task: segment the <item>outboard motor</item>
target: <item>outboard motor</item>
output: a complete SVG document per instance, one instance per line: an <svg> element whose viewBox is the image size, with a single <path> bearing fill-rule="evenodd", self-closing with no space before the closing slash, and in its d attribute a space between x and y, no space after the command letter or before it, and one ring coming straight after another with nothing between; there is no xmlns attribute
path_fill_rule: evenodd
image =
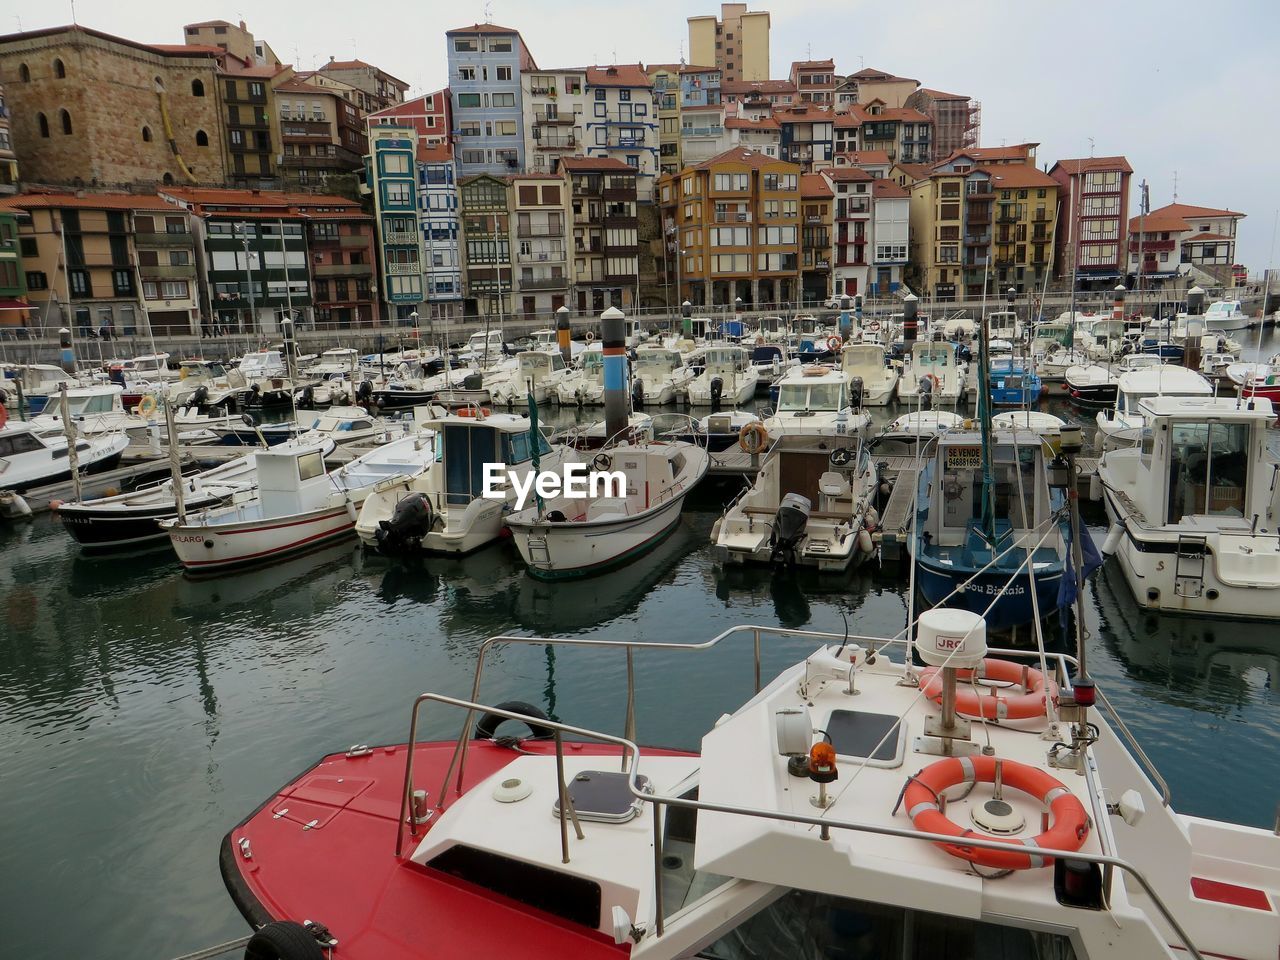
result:
<svg viewBox="0 0 1280 960"><path fill-rule="evenodd" d="M716 376L711 379L710 384L710 393L713 409L718 409L723 395L724 383L722 377Z"/></svg>
<svg viewBox="0 0 1280 960"><path fill-rule="evenodd" d="M775 565L785 561L788 567L793 567L796 562L796 551L804 537L812 506L810 499L796 493L788 493L783 498L776 513L770 540L771 551L770 562Z"/></svg>
<svg viewBox="0 0 1280 960"><path fill-rule="evenodd" d="M209 394L207 386L201 385L193 392L187 404L195 407L201 407L207 402Z"/></svg>
<svg viewBox="0 0 1280 960"><path fill-rule="evenodd" d="M483 375L479 373L471 373L464 377L462 383L463 388L467 390L479 390L483 388Z"/></svg>
<svg viewBox="0 0 1280 960"><path fill-rule="evenodd" d="M852 377L849 382L849 404L852 410L861 410L863 402L863 380L859 377Z"/></svg>
<svg viewBox="0 0 1280 960"><path fill-rule="evenodd" d="M419 547L421 540L431 529L434 523L433 513L429 497L423 493L411 493L397 502L390 519L380 521L375 533L375 538L379 552L386 554L405 552Z"/></svg>
<svg viewBox="0 0 1280 960"><path fill-rule="evenodd" d="M311 385L307 385L300 389L295 396L296 403L301 407L305 409L311 409L314 405L314 391Z"/></svg>
<svg viewBox="0 0 1280 960"><path fill-rule="evenodd" d="M919 384L920 406L921 411L931 411L933 400L933 381L927 377L921 377Z"/></svg>
<svg viewBox="0 0 1280 960"><path fill-rule="evenodd" d="M642 381L638 378L633 382L632 389L633 406L638 409L643 407L645 403L645 395Z"/></svg>

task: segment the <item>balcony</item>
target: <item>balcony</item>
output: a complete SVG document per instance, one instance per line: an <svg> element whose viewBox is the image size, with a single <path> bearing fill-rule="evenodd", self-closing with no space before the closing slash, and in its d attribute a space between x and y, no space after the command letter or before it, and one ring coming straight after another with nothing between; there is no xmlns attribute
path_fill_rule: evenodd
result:
<svg viewBox="0 0 1280 960"><path fill-rule="evenodd" d="M419 262L404 263L400 262L387 262L383 271L389 276L415 276L420 274L421 266ZM349 269L355 266L369 267L369 265L351 265L327 265L331 267ZM317 276L327 275L319 272L324 267L317 267Z"/></svg>
<svg viewBox="0 0 1280 960"><path fill-rule="evenodd" d="M990 200L994 198L995 194L994 189L988 184L984 184L976 188L970 189L966 192L966 197L971 200Z"/></svg>
<svg viewBox="0 0 1280 960"><path fill-rule="evenodd" d="M568 281L567 277L541 277L529 279L520 279L519 284L520 291L553 290L565 289Z"/></svg>
<svg viewBox="0 0 1280 960"><path fill-rule="evenodd" d="M365 263L356 264L344 263L334 263L332 264L315 264L313 270L314 276L318 278L349 276L372 276L372 265ZM418 264L388 264L387 273L391 275L416 275L418 271ZM412 267L406 273L399 273L394 269L398 267Z"/></svg>
<svg viewBox="0 0 1280 960"><path fill-rule="evenodd" d="M970 234L966 235L963 242L967 246L985 246L991 242L991 235L987 233L976 235Z"/></svg>
<svg viewBox="0 0 1280 960"><path fill-rule="evenodd" d="M603 219L602 225L607 229L611 228L618 229L635 229L637 226L637 218L634 216L606 214Z"/></svg>
<svg viewBox="0 0 1280 960"><path fill-rule="evenodd" d="M607 187L602 190L601 195L603 200L608 201L612 201L633 202L637 200L637 192L635 186L621 187Z"/></svg>
<svg viewBox="0 0 1280 960"><path fill-rule="evenodd" d="M1034 243L1048 243L1052 238L1048 233L1038 232L1034 232L1029 239L1029 242Z"/></svg>
<svg viewBox="0 0 1280 960"><path fill-rule="evenodd" d="M559 250L541 251L532 251L528 253L521 253L517 252L516 261L523 263L557 263L565 261L566 255L564 249Z"/></svg>
<svg viewBox="0 0 1280 960"><path fill-rule="evenodd" d="M1032 221L1038 223L1045 223L1051 220L1050 214L1046 212L1037 212L1032 216Z"/></svg>
<svg viewBox="0 0 1280 960"><path fill-rule="evenodd" d="M577 140L574 134L555 136L548 133L539 133L535 131L535 148L540 149L571 149L577 146Z"/></svg>
<svg viewBox="0 0 1280 960"><path fill-rule="evenodd" d="M167 264L151 265L139 264L138 268L140 276L149 279L193 279L196 275L196 266L192 264L175 265Z"/></svg>
<svg viewBox="0 0 1280 960"><path fill-rule="evenodd" d="M682 127L680 133L682 137L718 137L722 135L724 131L723 127L719 125L709 126L704 126Z"/></svg>
<svg viewBox="0 0 1280 960"><path fill-rule="evenodd" d="M714 216L714 222L719 223L749 223L752 219L750 211L715 211Z"/></svg>
<svg viewBox="0 0 1280 960"><path fill-rule="evenodd" d="M1007 224L1017 223L1019 218L1015 213L1001 213L996 216L995 221L996 223Z"/></svg>
<svg viewBox="0 0 1280 960"><path fill-rule="evenodd" d="M384 230L383 235L383 242L386 244L399 245L417 245L419 241L419 237L416 231L412 230Z"/></svg>
<svg viewBox="0 0 1280 960"><path fill-rule="evenodd" d="M965 219L965 223L973 225L989 225L992 221L990 212L980 212L974 213L970 212Z"/></svg>
<svg viewBox="0 0 1280 960"><path fill-rule="evenodd" d="M193 235L187 232L173 233L140 232L135 234L135 244L140 247L182 247L191 248L194 244Z"/></svg>
<svg viewBox="0 0 1280 960"><path fill-rule="evenodd" d="M550 238L563 237L564 233L563 223L553 224L520 224L517 229L517 238L536 238L545 237Z"/></svg>
<svg viewBox="0 0 1280 960"><path fill-rule="evenodd" d="M558 125L564 125L573 126L575 123L575 115L571 113L565 115L553 114L549 114L544 111L535 111L535 121L537 124Z"/></svg>
<svg viewBox="0 0 1280 960"><path fill-rule="evenodd" d="M1139 252L1150 253L1170 252L1174 250L1177 242L1173 240L1161 240L1157 241L1149 240L1141 241L1131 240L1129 246L1129 252L1135 254Z"/></svg>

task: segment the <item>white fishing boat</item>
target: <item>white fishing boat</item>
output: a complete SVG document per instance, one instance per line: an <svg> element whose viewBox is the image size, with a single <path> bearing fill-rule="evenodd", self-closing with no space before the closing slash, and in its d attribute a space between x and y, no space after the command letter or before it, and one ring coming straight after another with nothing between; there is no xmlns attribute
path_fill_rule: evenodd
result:
<svg viewBox="0 0 1280 960"><path fill-rule="evenodd" d="M946 342L916 342L912 346L910 355L902 367L898 390L899 398L904 400L927 393L931 396L933 404L954 407L966 393L966 368L958 359L956 345ZM927 380L930 386L923 386Z"/></svg>
<svg viewBox="0 0 1280 960"><path fill-rule="evenodd" d="M180 361L179 368L179 379L168 384L160 395L166 396L175 407L191 407L203 409L220 409L225 413L238 411L247 387L243 375L238 369L229 369L220 361L189 359Z"/></svg>
<svg viewBox="0 0 1280 960"><path fill-rule="evenodd" d="M865 435L871 421L870 414L853 406L849 378L842 369L821 364L808 364L789 369L779 382L777 408L773 415L765 418L764 425L770 437L807 435L831 438L858 438Z"/></svg>
<svg viewBox="0 0 1280 960"><path fill-rule="evenodd" d="M33 428L31 423L7 420L0 406L0 491L18 492L68 479L71 475L68 442L60 433L43 434ZM76 436L75 449L79 470L90 473L102 472L116 467L129 441L123 433L104 433L86 437Z"/></svg>
<svg viewBox="0 0 1280 960"><path fill-rule="evenodd" d="M456 414L419 418L419 429L435 433L437 457L432 469L413 477L401 477L381 482L366 499L357 518L356 532L365 546L387 554L424 553L467 554L496 540L504 533L503 518L520 505L519 484L530 503L535 497L526 485L535 474L534 457L539 471L560 471L564 463L582 461L577 451L562 445L551 446L525 415L485 414L481 408L466 408ZM496 497L486 497L484 470L486 464L500 464L505 475Z"/></svg>
<svg viewBox="0 0 1280 960"><path fill-rule="evenodd" d="M233 496L231 505L211 508L180 519L161 521L183 567L192 572L214 572L238 566L258 564L352 533L360 505L379 483L396 476L416 476L434 463L434 437L420 433L380 446L331 473L326 468L323 443L278 446L257 452L258 495Z"/></svg>
<svg viewBox="0 0 1280 960"><path fill-rule="evenodd" d="M1251 328L1260 324L1260 318L1251 317L1244 311L1240 300L1221 300L1211 303L1205 310L1202 318L1206 330L1214 333Z"/></svg>
<svg viewBox="0 0 1280 960"><path fill-rule="evenodd" d="M557 386L556 397L561 405L596 406L603 404L603 351L599 343L592 343L578 356L577 365Z"/></svg>
<svg viewBox="0 0 1280 960"><path fill-rule="evenodd" d="M587 497L555 496L507 516L506 523L531 575L541 579L562 579L594 574L616 567L655 547L678 523L685 496L705 476L710 462L706 449L684 442L650 441L637 444L625 443L603 449L592 458L593 484ZM602 480L601 474L621 474L623 489Z"/></svg>
<svg viewBox="0 0 1280 960"><path fill-rule="evenodd" d="M861 405L871 407L887 406L895 397L900 377L897 369L887 361L887 354L883 348L873 343L848 344L842 348L840 362L842 370L851 382L856 379L861 382Z"/></svg>
<svg viewBox="0 0 1280 960"><path fill-rule="evenodd" d="M938 436L948 431L961 428L966 422L964 417L951 411L937 410L922 410L899 416L873 437L870 447L873 457L915 456L918 447L925 445Z"/></svg>
<svg viewBox="0 0 1280 960"><path fill-rule="evenodd" d="M245 382L246 402L254 405L271 406L284 406L291 404L293 392L301 384L289 378L283 353L279 350L263 350L244 354L237 368Z"/></svg>
<svg viewBox="0 0 1280 960"><path fill-rule="evenodd" d="M129 434L135 439L144 441L150 424L146 417L127 412L122 402L123 388L116 384L100 384L67 390L68 414L79 434L88 437L100 436L106 434ZM32 430L43 435L63 435L65 430L59 394L40 413L29 421Z"/></svg>
<svg viewBox="0 0 1280 960"><path fill-rule="evenodd" d="M1102 552L1115 555L1138 605L1151 609L1236 618L1274 618L1280 608L1280 545L1275 522L1280 509L1279 465L1268 450L1268 429L1275 417L1271 401L1261 397L1251 400L1163 395L1142 398L1137 405L1147 425L1141 446L1105 452L1097 469L1111 526Z"/></svg>
<svg viewBox="0 0 1280 960"><path fill-rule="evenodd" d="M498 360L509 352L509 348L500 329L492 329L487 331L478 331L472 334L456 354L458 360L465 363L473 363L482 368Z"/></svg>
<svg viewBox="0 0 1280 960"><path fill-rule="evenodd" d="M711 530L714 559L723 564L763 563L781 567L810 566L822 571L843 571L871 556L874 551L872 533L879 519L872 504L878 485L877 470L863 445L835 447L825 439L809 436L783 436L771 446L752 485L735 498Z"/></svg>
<svg viewBox="0 0 1280 960"><path fill-rule="evenodd" d="M693 369L685 364L683 358L678 350L658 345L645 344L637 348L632 366L631 381L632 397L637 406L667 404L685 395L689 384L695 375Z"/></svg>
<svg viewBox="0 0 1280 960"><path fill-rule="evenodd" d="M1066 423L1064 419L1050 413L1034 410L1012 410L992 415L992 422L995 429L1021 433L1028 432L1043 436L1056 434Z"/></svg>
<svg viewBox="0 0 1280 960"><path fill-rule="evenodd" d="M37 363L14 366L12 377L5 381L8 402L17 403L17 387L12 381L20 378L22 382L22 394L29 412L33 414L41 413L49 401L57 398L63 384L72 389L88 385L91 381L89 377L81 378L66 373L59 365Z"/></svg>
<svg viewBox="0 0 1280 960"><path fill-rule="evenodd" d="M529 334L528 340L532 349L559 350L558 330L545 328L536 330ZM587 344L581 341L570 339L570 364L576 361L583 351L587 349Z"/></svg>
<svg viewBox="0 0 1280 960"><path fill-rule="evenodd" d="M732 407L747 403L754 397L759 377L758 373L751 363L749 351L742 346L720 343L707 347L703 355L704 365L702 372L689 381L687 389L688 403L697 406L709 406L720 405Z"/></svg>
<svg viewBox="0 0 1280 960"><path fill-rule="evenodd" d="M1141 438L1146 421L1140 401L1157 396L1184 397L1208 397L1213 395L1213 387L1205 377L1194 371L1172 364L1160 364L1150 368L1140 369L1121 375L1117 383L1117 393L1114 407L1102 410L1097 415L1097 443L1101 451L1135 445Z"/></svg>
<svg viewBox="0 0 1280 960"><path fill-rule="evenodd" d="M508 407L525 402L531 393L536 403L544 403L552 397L557 396L559 386L570 373L559 350L554 347L517 352L513 367L503 369L499 375L485 377L484 383L494 404Z"/></svg>

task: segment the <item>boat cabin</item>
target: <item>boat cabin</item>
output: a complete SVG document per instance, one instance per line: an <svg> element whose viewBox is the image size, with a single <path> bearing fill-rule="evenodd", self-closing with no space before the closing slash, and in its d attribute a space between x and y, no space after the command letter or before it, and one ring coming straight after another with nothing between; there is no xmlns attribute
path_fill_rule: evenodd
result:
<svg viewBox="0 0 1280 960"><path fill-rule="evenodd" d="M535 384L541 382L555 372L566 370L566 365L562 356L557 350L537 349L539 350L522 351L517 355L518 377L521 383L525 383L531 380Z"/></svg>
<svg viewBox="0 0 1280 960"><path fill-rule="evenodd" d="M78 387L67 390L69 416L73 419L82 419L88 416L97 416L107 414L125 414L122 399L123 389L117 384L108 384L88 387ZM56 394L50 397L49 404L45 407L44 414L56 418L61 416L60 396Z"/></svg>
<svg viewBox="0 0 1280 960"><path fill-rule="evenodd" d="M487 351L491 355L502 355L505 341L501 330L490 330L487 332L481 331L471 334L461 352L473 354L483 354Z"/></svg>
<svg viewBox="0 0 1280 960"><path fill-rule="evenodd" d="M917 342L911 349L911 365L919 377L930 372L939 378L940 383L955 382L958 376L957 361L957 353L954 345L949 343L927 342Z"/></svg>
<svg viewBox="0 0 1280 960"><path fill-rule="evenodd" d="M469 407L453 415L420 421L419 428L436 431L435 467L428 475L428 480L438 491L442 480L445 505L464 506L483 496L485 485L485 465L501 463L511 467L529 462L535 456L529 418L512 414L486 414L481 408ZM549 455L553 451L540 432L536 438L538 456Z"/></svg>
<svg viewBox="0 0 1280 960"><path fill-rule="evenodd" d="M843 373L820 364L790 369L779 384L778 413L796 416L811 415L817 413L835 413L847 406L848 400L846 393L848 380Z"/></svg>
<svg viewBox="0 0 1280 960"><path fill-rule="evenodd" d="M683 367L683 358L678 350L670 348L653 346L655 347L642 347L637 350L634 365L635 374L662 379Z"/></svg>
<svg viewBox="0 0 1280 960"><path fill-rule="evenodd" d="M238 369L247 378L272 378L284 376L286 372L286 368L282 353L277 350L268 350L246 353L241 359Z"/></svg>
<svg viewBox="0 0 1280 960"><path fill-rule="evenodd" d="M717 346L708 348L704 354L704 373L709 376L720 375L733 375L742 373L751 367L749 354L745 348L737 346Z"/></svg>
<svg viewBox="0 0 1280 960"><path fill-rule="evenodd" d="M1022 328L1016 312L1011 310L992 311L987 314L989 337L1009 340L1016 340L1021 338Z"/></svg>
<svg viewBox="0 0 1280 960"><path fill-rule="evenodd" d="M255 456L262 517L290 516L314 509L333 489L324 461L324 449L322 445L292 447L288 449L270 448L258 451ZM242 518L230 513L226 522L237 522Z"/></svg>
<svg viewBox="0 0 1280 960"><path fill-rule="evenodd" d="M1202 375L1177 365L1156 363L1121 375L1118 382L1117 397L1114 413L1118 416L1141 417L1140 402L1159 396L1212 396L1213 387Z"/></svg>

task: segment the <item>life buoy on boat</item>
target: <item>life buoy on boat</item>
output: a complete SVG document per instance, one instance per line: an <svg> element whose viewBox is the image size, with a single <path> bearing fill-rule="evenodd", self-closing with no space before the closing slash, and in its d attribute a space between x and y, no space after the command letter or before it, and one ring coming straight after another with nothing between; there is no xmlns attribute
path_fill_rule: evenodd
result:
<svg viewBox="0 0 1280 960"><path fill-rule="evenodd" d="M769 438L767 430L761 422L755 421L743 425L739 432L739 446L745 452L753 456L764 450L768 443Z"/></svg>
<svg viewBox="0 0 1280 960"><path fill-rule="evenodd" d="M828 338L827 343L828 349L833 352L838 352L841 348L843 342L841 337L837 335L833 335Z"/></svg>
<svg viewBox="0 0 1280 960"><path fill-rule="evenodd" d="M536 721L540 720L545 721L549 719L546 714L534 705L521 701L508 701L497 704L498 709L521 714L528 718L525 722L533 739L551 739L554 735L553 731ZM485 713L477 723L474 733L474 739L494 739L498 727L508 718L492 713Z"/></svg>
<svg viewBox="0 0 1280 960"><path fill-rule="evenodd" d="M1090 823L1083 804L1064 784L1042 770L1010 760L998 761L994 756L973 756L946 759L933 763L909 779L903 797L906 810L915 828L923 832L947 835L956 838L956 843L938 843L948 854L971 863L1001 870L1015 870L1044 867L1052 864L1054 859L1017 851L1021 845L1075 852L1082 847L1089 833ZM998 836L960 827L940 810L940 796L950 787L973 782L993 783L996 777L997 761L1001 766L1001 778L1003 785L1037 797L1048 811L1052 822L1048 829L1029 840ZM963 843L966 836L1010 844L1010 851L974 848Z"/></svg>
<svg viewBox="0 0 1280 960"><path fill-rule="evenodd" d="M458 409L457 415L461 417L478 417L482 419L491 415L491 409L485 407L465 406Z"/></svg>
<svg viewBox="0 0 1280 960"><path fill-rule="evenodd" d="M149 417L155 413L158 407L158 403L154 394L148 394L143 396L137 407L138 414L144 417Z"/></svg>
<svg viewBox="0 0 1280 960"><path fill-rule="evenodd" d="M940 380L935 374L927 373L920 378L921 383L928 381L931 385L930 392L936 391L940 386Z"/></svg>
<svg viewBox="0 0 1280 960"><path fill-rule="evenodd" d="M984 659L977 673L977 678L1023 686L1023 694L1003 697L995 687L989 695L981 695L970 682L974 677L973 670L957 670L956 711L967 717L982 717L989 720L1020 720L1046 716L1046 699L1051 696L1056 703L1058 695L1057 685L1039 670L1012 661L992 658ZM919 685L924 694L936 703L941 703L943 684L938 668L926 667L920 671Z"/></svg>

